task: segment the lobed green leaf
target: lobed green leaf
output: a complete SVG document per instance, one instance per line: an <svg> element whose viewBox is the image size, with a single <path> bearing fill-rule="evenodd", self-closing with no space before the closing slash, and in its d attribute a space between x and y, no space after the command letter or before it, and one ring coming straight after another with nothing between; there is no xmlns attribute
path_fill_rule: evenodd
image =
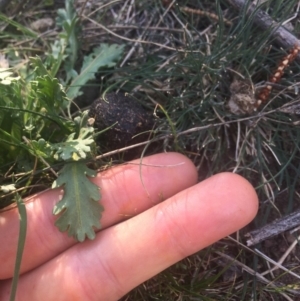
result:
<svg viewBox="0 0 300 301"><path fill-rule="evenodd" d="M92 53L84 58L83 65L80 72L78 76L74 78L70 85L70 86L67 90L67 95L69 99L73 99L81 94L79 91L82 86L88 82L88 80L93 79L95 74L99 68L107 67L111 67L115 66L117 61L119 60L124 48L125 47L115 44L110 45L106 44L102 44L101 46L94 49Z"/></svg>
<svg viewBox="0 0 300 301"><path fill-rule="evenodd" d="M58 188L63 186L64 190L63 198L56 204L53 210L54 215L60 215L55 224L62 232L67 231L69 236L73 236L76 240L80 242L84 241L86 237L93 240L95 237L95 229L100 229L101 227L100 220L103 209L102 205L98 202L101 197L98 186L92 183L88 178L96 176L96 172L87 167L83 161L67 163L59 173L59 176L52 186L52 188Z"/></svg>

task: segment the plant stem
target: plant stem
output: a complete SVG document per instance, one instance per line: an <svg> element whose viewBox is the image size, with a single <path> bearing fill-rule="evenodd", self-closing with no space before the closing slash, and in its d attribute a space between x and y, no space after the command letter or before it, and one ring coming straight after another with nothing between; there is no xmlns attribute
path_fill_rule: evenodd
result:
<svg viewBox="0 0 300 301"><path fill-rule="evenodd" d="M20 229L18 241L16 260L14 271L14 273L12 283L11 293L9 301L14 301L15 299L17 288L18 281L19 277L20 269L25 242L27 229L27 217L26 208L24 203L21 197L17 194L16 195L16 201L19 213L20 219Z"/></svg>

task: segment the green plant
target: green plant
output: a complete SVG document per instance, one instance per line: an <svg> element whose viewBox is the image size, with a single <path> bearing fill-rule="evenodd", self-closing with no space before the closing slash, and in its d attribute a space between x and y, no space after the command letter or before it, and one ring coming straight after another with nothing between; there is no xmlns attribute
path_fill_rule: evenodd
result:
<svg viewBox="0 0 300 301"><path fill-rule="evenodd" d="M78 33L80 29L79 19L73 5L73 0L67 0L65 9L58 10L57 24L63 29L56 41L52 44L51 51L43 61L40 57L31 58L28 72L31 76L16 77L11 69L0 70L0 89L1 93L0 102L0 163L2 176L8 172L18 173L25 170L24 175L15 179L15 183L11 183L11 179L4 180L6 185L2 185L2 198L6 192L10 192L9 185L16 187L27 182L27 186L32 182L32 173L55 164L63 165L58 177L53 184L53 188L63 186L65 190L69 192L69 187L76 187L81 180L85 185L85 190L71 189L73 196L66 192L64 198L54 207L54 214L62 214L56 222L60 230L66 231L76 239L83 241L86 235L92 239L94 235L94 226L99 229L102 206L98 203L100 195L95 185L90 182L86 176L92 176L96 173L86 166L85 160L92 159L95 155L94 127L89 126L87 112L82 113L73 119L68 112L72 100L79 95L81 86L94 77L99 68L110 68L114 66L122 53L123 46L103 44L95 48L89 55L85 56L79 74L75 70L78 53ZM80 207L71 204L71 198L80 202L87 201L76 211ZM55 76L63 70L66 76L58 80Z"/></svg>
<svg viewBox="0 0 300 301"><path fill-rule="evenodd" d="M20 69L12 68L0 68L0 75L0 209L15 201L20 212L20 230L18 248L13 283L10 300L14 300L26 234L26 211L22 198L16 191L21 189L21 195L27 195L36 175L41 173L45 183L53 180L53 188L62 187L65 192L63 197L56 205L53 210L53 214L59 215L56 224L60 231L66 231L77 240L82 242L87 237L92 240L95 236L95 229L101 228L100 219L103 208L99 202L101 197L98 187L88 179L96 175L96 171L87 167L86 163L95 156L95 137L94 128L89 125L87 112L79 113L74 119L70 114L70 105L74 98L81 94L80 87L94 77L99 68L110 68L115 66L116 62L122 54L123 46L102 44L84 57L80 71L76 72L79 47L78 37L81 27L79 18L74 8L73 0L66 0L65 9L58 9L57 26L63 30L51 46L51 50L43 58L36 56L30 58L30 64ZM36 37L34 33L15 21L10 21L6 16L1 16L1 20L5 21L32 37ZM50 177L49 170L58 178ZM57 174L54 170L63 166ZM12 51L7 49L8 55ZM6 37L11 36L7 32Z"/></svg>

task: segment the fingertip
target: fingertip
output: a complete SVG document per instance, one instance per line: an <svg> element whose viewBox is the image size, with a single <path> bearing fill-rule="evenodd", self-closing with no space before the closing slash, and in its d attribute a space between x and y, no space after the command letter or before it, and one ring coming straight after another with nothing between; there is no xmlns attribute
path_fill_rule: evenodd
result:
<svg viewBox="0 0 300 301"><path fill-rule="evenodd" d="M253 186L248 180L241 176L237 174L226 172L217 175L219 181L224 182L223 185L224 193L231 195L231 200L228 199L229 205L235 206L236 210L239 211L243 208L243 215L241 215L241 227L246 225L253 220L257 213L258 212L259 202L257 194Z"/></svg>
<svg viewBox="0 0 300 301"><path fill-rule="evenodd" d="M218 239L228 235L242 228L251 222L257 214L258 208L258 197L255 190L248 180L239 175L227 172L223 172L213 176L202 183L206 186L206 191L212 191L212 192L209 198L213 203L211 206L215 212L212 220L214 224L214 230L218 230L219 235Z"/></svg>
<svg viewBox="0 0 300 301"><path fill-rule="evenodd" d="M252 221L258 210L258 197L253 187L247 180L240 176L229 172L224 172L215 175L180 193L175 196L171 208L172 212L177 212L178 216L171 215L170 221L176 220L178 224L177 243L182 246L186 244L187 236L192 244L187 247L186 256L208 246L222 238L231 234L242 228ZM184 228L185 237L180 236ZM199 240L199 233L202 238ZM173 226L173 232L175 231Z"/></svg>
<svg viewBox="0 0 300 301"><path fill-rule="evenodd" d="M241 181L239 186L241 191L240 193L245 195L246 203L248 207L248 216L249 222L253 220L257 214L259 207L259 201L258 196L252 184L242 176L236 174L232 174L235 178L236 176L235 182Z"/></svg>

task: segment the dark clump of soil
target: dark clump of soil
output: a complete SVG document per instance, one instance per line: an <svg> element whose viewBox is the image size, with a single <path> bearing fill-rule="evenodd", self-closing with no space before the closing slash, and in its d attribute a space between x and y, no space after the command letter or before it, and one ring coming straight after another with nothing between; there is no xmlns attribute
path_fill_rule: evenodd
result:
<svg viewBox="0 0 300 301"><path fill-rule="evenodd" d="M153 128L154 120L152 114L147 110L133 98L126 94L120 93L108 93L94 101L90 107L89 116L95 119L94 127L100 131L109 128L109 129L99 135L97 142L100 147L105 148L106 151L118 149L130 145L146 140L149 136L149 131Z"/></svg>

